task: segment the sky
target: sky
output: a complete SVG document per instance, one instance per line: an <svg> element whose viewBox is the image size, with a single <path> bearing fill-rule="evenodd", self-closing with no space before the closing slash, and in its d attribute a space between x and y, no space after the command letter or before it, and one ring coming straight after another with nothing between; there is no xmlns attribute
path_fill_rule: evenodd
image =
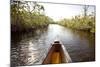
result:
<svg viewBox="0 0 100 67"><path fill-rule="evenodd" d="M67 18L72 18L73 16L80 15L81 14L82 16L83 10L83 6L75 5L70 5L56 4L49 4L45 3L45 4L42 3L43 7L44 6L45 10L45 14L50 17L54 19L54 21L59 21L60 19ZM90 6L88 9L88 12L91 12L89 13L93 12L94 9L95 8Z"/></svg>
<svg viewBox="0 0 100 67"><path fill-rule="evenodd" d="M94 0L26 0L29 1L37 1L50 2L56 2L60 3L58 2L63 3L74 3L85 4L89 4L87 5L91 4L89 5L93 4L92 5L96 4L96 1Z"/></svg>
<svg viewBox="0 0 100 67"><path fill-rule="evenodd" d="M72 16L75 16L83 13L83 6L81 5L71 5L57 4L43 3L38 3L44 6L45 10L45 14L50 17L55 21L59 21L60 19L67 18L72 18ZM30 1L34 1L47 2L53 2L62 3L66 3L79 4L84 4L88 3L90 5L94 5L94 0L88 1L90 0L29 0ZM93 12L94 8L95 7L91 6L88 8L88 11L89 13ZM27 0L27 1L28 1L28 0Z"/></svg>

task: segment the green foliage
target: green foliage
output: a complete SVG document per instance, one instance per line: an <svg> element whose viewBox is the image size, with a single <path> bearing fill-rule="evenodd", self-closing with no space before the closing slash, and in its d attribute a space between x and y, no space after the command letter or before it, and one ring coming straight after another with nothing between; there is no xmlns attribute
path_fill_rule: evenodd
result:
<svg viewBox="0 0 100 67"><path fill-rule="evenodd" d="M64 19L60 21L59 20L59 24L70 28L81 30L87 30L93 33L95 33L95 16L93 15L89 15L85 16L76 16L71 19Z"/></svg>
<svg viewBox="0 0 100 67"><path fill-rule="evenodd" d="M44 14L44 12L45 10L43 5L39 5L38 3L34 2L25 2L17 1L13 1L11 5L11 23L12 27L11 25L12 29L10 30L15 31L20 31L32 29L35 29L46 26L50 23L54 21L49 17Z"/></svg>

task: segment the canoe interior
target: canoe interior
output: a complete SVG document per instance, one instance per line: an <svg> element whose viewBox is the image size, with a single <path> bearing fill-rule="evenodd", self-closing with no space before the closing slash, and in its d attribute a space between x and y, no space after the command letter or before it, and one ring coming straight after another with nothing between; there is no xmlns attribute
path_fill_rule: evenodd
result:
<svg viewBox="0 0 100 67"><path fill-rule="evenodd" d="M66 52L64 46L57 41L56 42L55 41L53 45L52 43L52 46L49 51L47 55L42 64L54 64L67 63L71 62L70 56L68 55L67 50ZM66 55L66 53L67 53L67 54Z"/></svg>

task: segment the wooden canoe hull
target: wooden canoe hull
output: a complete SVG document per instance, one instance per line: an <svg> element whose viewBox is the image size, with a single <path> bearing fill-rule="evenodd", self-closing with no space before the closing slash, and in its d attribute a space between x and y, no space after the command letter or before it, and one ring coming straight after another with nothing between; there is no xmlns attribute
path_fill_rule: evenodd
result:
<svg viewBox="0 0 100 67"><path fill-rule="evenodd" d="M69 55L64 46L65 45L60 44L59 41L55 41L53 45L52 43L52 46L49 51L47 55L42 64L57 64L64 63L68 63L72 62L72 61Z"/></svg>

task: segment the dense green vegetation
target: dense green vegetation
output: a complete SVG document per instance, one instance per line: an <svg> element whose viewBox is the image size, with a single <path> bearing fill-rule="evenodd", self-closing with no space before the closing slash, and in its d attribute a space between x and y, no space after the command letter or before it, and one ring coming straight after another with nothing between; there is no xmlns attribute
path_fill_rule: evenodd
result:
<svg viewBox="0 0 100 67"><path fill-rule="evenodd" d="M69 19L65 18L61 20L58 22L59 24L64 26L67 27L78 30L85 30L89 31L93 33L95 33L95 13L94 12L88 15L87 13L87 9L85 7L84 10L84 14L82 15L74 16L73 18Z"/></svg>
<svg viewBox="0 0 100 67"><path fill-rule="evenodd" d="M38 28L42 28L48 26L48 24L53 22L53 21L50 17L46 16L44 12L45 11L45 7L44 9L43 5L41 5L36 2L28 2L16 1L12 1L11 4L11 31L15 32L18 31L26 31L33 30Z"/></svg>
<svg viewBox="0 0 100 67"><path fill-rule="evenodd" d="M74 18L70 19L64 19L60 21L59 20L59 24L67 27L79 30L87 30L94 33L95 31L95 21L94 17L90 16L86 16L84 19L84 17L76 16Z"/></svg>
<svg viewBox="0 0 100 67"><path fill-rule="evenodd" d="M35 30L35 29L47 27L50 23L55 24L57 23L53 21L53 19L45 15L45 10L44 6L39 4L40 3L29 1L18 1L12 0L11 5L11 31L15 32L18 31L26 31ZM93 33L95 33L95 12L90 13L92 14L87 14L88 10L88 7L90 6L84 6L83 11L84 9L84 13L82 15L74 16L70 19L65 18L59 21L58 20L58 24L62 25L66 27L73 28L71 29L83 30L87 30Z"/></svg>

